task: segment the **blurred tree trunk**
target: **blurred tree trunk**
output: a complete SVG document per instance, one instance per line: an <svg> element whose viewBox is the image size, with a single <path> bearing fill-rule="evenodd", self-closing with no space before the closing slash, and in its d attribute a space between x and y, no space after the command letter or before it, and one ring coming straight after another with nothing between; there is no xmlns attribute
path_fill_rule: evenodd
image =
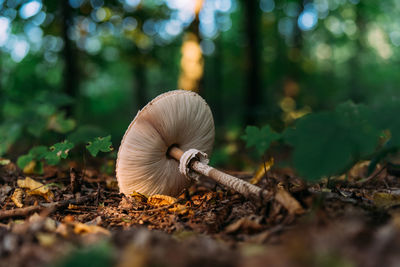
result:
<svg viewBox="0 0 400 267"><path fill-rule="evenodd" d="M256 123L257 119L257 111L260 107L262 95L260 76L261 57L260 48L260 36L261 14L259 6L259 1L242 0L244 11L245 26L247 43L246 52L246 79L247 81L245 87L246 94L245 98L246 112L246 116L245 120L248 125Z"/></svg>
<svg viewBox="0 0 400 267"><path fill-rule="evenodd" d="M139 50L137 50L137 52L135 56L138 58L135 65L134 66L134 76L135 82L134 87L134 97L139 108L140 109L144 107L147 103L146 88L147 90L146 69L145 60L145 56L141 55L140 54Z"/></svg>
<svg viewBox="0 0 400 267"><path fill-rule="evenodd" d="M181 63L181 70L178 82L178 87L181 89L199 92L203 83L204 65L204 61L200 45L201 40L199 32L199 26L200 22L199 18L199 14L203 4L203 0L196 0L195 9L195 17L184 36L181 50L182 54Z"/></svg>
<svg viewBox="0 0 400 267"><path fill-rule="evenodd" d="M353 56L349 61L350 67L349 84L350 82L350 92L349 96L351 100L357 103L363 101L365 97L362 91L363 86L360 83L360 79L358 78L362 76L360 69L360 63L361 55L364 49L362 42L362 38L357 38L355 41L356 47L356 51ZM355 9L356 16L355 21L358 30L360 34L366 33L366 20L364 16L364 4L361 0Z"/></svg>
<svg viewBox="0 0 400 267"><path fill-rule="evenodd" d="M64 61L63 88L64 93L76 100L78 95L79 85L79 72L77 63L76 59L76 55L73 43L68 37L68 33L72 25L72 9L67 0L63 0L59 2L61 6L62 24L62 36L64 43L64 47L62 53ZM66 107L66 111L68 116L72 115L73 111L73 104Z"/></svg>
<svg viewBox="0 0 400 267"><path fill-rule="evenodd" d="M222 80L223 75L222 71L223 67L223 51L222 36L219 36L215 41L214 69L213 74L215 81L213 88L211 88L214 97L211 99L215 99L215 103L214 107L216 108L214 116L216 121L218 125L220 125L224 116L223 115L222 113L223 111L222 107L224 106L223 99L223 78Z"/></svg>

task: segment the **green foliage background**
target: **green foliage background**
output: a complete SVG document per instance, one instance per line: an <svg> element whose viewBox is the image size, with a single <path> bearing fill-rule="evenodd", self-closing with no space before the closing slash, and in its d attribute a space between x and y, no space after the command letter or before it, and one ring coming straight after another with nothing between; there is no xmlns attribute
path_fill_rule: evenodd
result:
<svg viewBox="0 0 400 267"><path fill-rule="evenodd" d="M185 32L198 32L204 59L204 74L199 86L200 93L209 103L214 114L217 130L216 148L212 162L224 167L241 169L246 167L248 160L243 160L241 135L245 132L247 144L257 146L256 161L272 142L284 136L283 140L294 147L293 164L304 168L304 175L311 175L310 163L319 161L327 170L313 175L324 175L345 167L355 159L378 153L379 137L385 128L391 135L390 146L397 147L400 142L400 122L397 118L400 77L397 72L400 56L400 27L398 21L400 2L396 0L378 1L343 0L285 1L263 0L254 1L226 0L205 0L196 25L190 4L181 1L75 0L64 1L36 0L0 0L0 156L15 157L26 153L26 159L38 157L36 152L28 149L42 145L50 146L67 140L75 145L84 144L96 137L111 135L116 149L125 130L139 109L158 94L177 88L180 72L181 50ZM245 131L245 125L257 125L261 128L249 128ZM355 104L339 105L350 100ZM320 151L314 155L305 151ZM310 112L304 119L295 120ZM290 133L294 126L297 134ZM328 166L333 160L335 167Z"/></svg>

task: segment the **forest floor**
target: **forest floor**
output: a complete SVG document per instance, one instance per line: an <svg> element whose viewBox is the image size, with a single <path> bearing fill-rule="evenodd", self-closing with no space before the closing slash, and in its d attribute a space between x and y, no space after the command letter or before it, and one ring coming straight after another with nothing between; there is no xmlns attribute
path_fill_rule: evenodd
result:
<svg viewBox="0 0 400 267"><path fill-rule="evenodd" d="M88 167L79 172L69 168L45 167L43 175L25 175L11 162L0 163L0 266L255 266L400 266L400 176L397 172L381 165L372 176L366 177L366 164L359 164L344 176L322 181L316 184L307 184L300 180L289 170L275 170L268 172L257 184L269 190L274 190L279 186L285 188L305 209L301 214L292 214L274 201L262 205L245 199L240 195L216 184L205 178L191 187L183 194L175 199L162 196L150 198L137 194L126 196L119 194L115 177ZM241 179L250 179L251 175L243 173L234 173Z"/></svg>

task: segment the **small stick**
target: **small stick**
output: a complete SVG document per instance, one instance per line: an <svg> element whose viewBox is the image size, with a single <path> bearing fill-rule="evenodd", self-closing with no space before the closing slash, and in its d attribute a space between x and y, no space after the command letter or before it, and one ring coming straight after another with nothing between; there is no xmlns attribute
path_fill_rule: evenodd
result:
<svg viewBox="0 0 400 267"><path fill-rule="evenodd" d="M40 205L26 207L22 208L18 208L9 210L0 211L0 220L7 218L20 217L28 216L30 214L34 212L37 212L42 210L47 209L49 210L49 214L53 212L58 209L63 208L69 205L70 204L80 204L85 202L89 200L93 196L85 196L74 200L76 199L72 199L63 201L48 203Z"/></svg>
<svg viewBox="0 0 400 267"><path fill-rule="evenodd" d="M238 192L247 198L259 200L268 201L275 197L276 200L287 209L291 213L299 213L303 211L303 209L297 201L287 192L282 189L278 190L277 194L270 192L236 177L229 175L203 163L197 160L193 160L190 166L192 170L196 171L196 172L213 179L219 183L224 185ZM172 146L169 151L169 155L176 160L179 161L184 152L176 146Z"/></svg>

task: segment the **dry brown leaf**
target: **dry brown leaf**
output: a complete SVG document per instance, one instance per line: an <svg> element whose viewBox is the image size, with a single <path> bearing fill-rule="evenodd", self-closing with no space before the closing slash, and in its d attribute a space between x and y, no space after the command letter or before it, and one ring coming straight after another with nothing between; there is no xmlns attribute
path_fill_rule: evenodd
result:
<svg viewBox="0 0 400 267"><path fill-rule="evenodd" d="M260 164L256 172L253 177L250 181L251 184L256 184L265 176L266 172L268 172L274 164L274 159L272 156L269 160L264 162Z"/></svg>
<svg viewBox="0 0 400 267"><path fill-rule="evenodd" d="M22 198L23 194L23 190L19 188L16 188L14 192L11 197L11 199L14 203L16 207L21 208L23 207Z"/></svg>
<svg viewBox="0 0 400 267"><path fill-rule="evenodd" d="M133 192L130 196L131 197L135 200L139 202L145 203L147 202L147 198L146 196L142 194L137 192Z"/></svg>
<svg viewBox="0 0 400 267"><path fill-rule="evenodd" d="M370 161L361 161L356 164L349 170L348 174L349 178L354 178L358 179L366 177L368 169L369 164L370 166ZM377 166L378 168L380 167L378 166Z"/></svg>
<svg viewBox="0 0 400 267"><path fill-rule="evenodd" d="M263 227L262 226L259 222L258 218L254 216L248 216L250 217L245 217L240 219L229 225L225 228L225 232L228 233L234 233L239 231L242 232L248 233L252 233L260 231Z"/></svg>
<svg viewBox="0 0 400 267"><path fill-rule="evenodd" d="M289 214L303 214L304 210L298 201L288 192L282 187L278 187L278 189L275 195L275 199L283 206L288 210Z"/></svg>
<svg viewBox="0 0 400 267"><path fill-rule="evenodd" d="M171 205L177 202L177 199L173 197L165 195L154 195L150 197L149 197L147 201L147 203L154 206L158 206Z"/></svg>
<svg viewBox="0 0 400 267"><path fill-rule="evenodd" d="M43 184L34 180L29 177L24 178L26 179L18 179L17 184L20 188L25 188L29 189L28 194L29 195L39 195L45 198L48 202L53 200L54 198L54 194Z"/></svg>
<svg viewBox="0 0 400 267"><path fill-rule="evenodd" d="M106 229L102 227L95 225L89 225L82 223L75 223L74 228L74 233L77 234L103 234L108 236L112 234Z"/></svg>
<svg viewBox="0 0 400 267"><path fill-rule="evenodd" d="M55 232L66 238L67 236L68 238L68 228L67 224L63 223L62 223L58 225Z"/></svg>

